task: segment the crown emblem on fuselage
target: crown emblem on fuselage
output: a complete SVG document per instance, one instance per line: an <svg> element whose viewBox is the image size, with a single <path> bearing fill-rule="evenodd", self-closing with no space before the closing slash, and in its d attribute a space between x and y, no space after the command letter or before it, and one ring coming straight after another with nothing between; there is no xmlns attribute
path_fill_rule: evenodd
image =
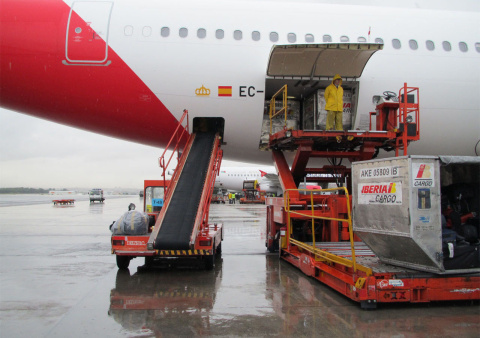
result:
<svg viewBox="0 0 480 338"><path fill-rule="evenodd" d="M195 90L195 94L198 96L209 96L210 94L210 89L206 88L202 85L202 87L198 88Z"/></svg>

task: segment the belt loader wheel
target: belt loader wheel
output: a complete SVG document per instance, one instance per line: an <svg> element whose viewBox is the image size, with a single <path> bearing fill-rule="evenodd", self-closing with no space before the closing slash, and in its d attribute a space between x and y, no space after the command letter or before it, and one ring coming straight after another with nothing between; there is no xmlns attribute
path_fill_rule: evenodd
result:
<svg viewBox="0 0 480 338"><path fill-rule="evenodd" d="M132 258L128 256L122 256L116 255L116 259L117 265L118 268L123 270L128 269L128 268L130 261Z"/></svg>
<svg viewBox="0 0 480 338"><path fill-rule="evenodd" d="M205 266L206 270L211 270L214 268L215 264L215 252L216 254L215 241L214 243L212 253L213 254L204 256Z"/></svg>

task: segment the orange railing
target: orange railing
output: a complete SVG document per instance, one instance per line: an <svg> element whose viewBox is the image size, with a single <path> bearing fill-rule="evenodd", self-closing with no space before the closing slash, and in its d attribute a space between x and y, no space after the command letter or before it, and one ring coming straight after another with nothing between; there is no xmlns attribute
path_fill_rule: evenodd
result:
<svg viewBox="0 0 480 338"><path fill-rule="evenodd" d="M372 275L372 270L356 263L356 260L350 202L350 197L348 191L344 186L339 188L335 188L319 190L305 189L289 189L284 192L284 209L287 214L287 245L293 244L313 254L316 261L321 260L326 262L339 264L353 269L354 273L358 270L365 272L367 276ZM346 222L348 224L349 238L351 249L351 260L346 258L341 257L316 247L315 232L315 219L330 221ZM315 215L315 206L318 201L314 202L314 194L326 194L342 191L346 198L346 205L347 213L346 217L341 218ZM311 245L292 238L292 225L291 220L292 217L298 216L311 218L312 234L312 243ZM292 209L290 202L290 192L298 192L300 191L310 195L310 215L306 212L300 212ZM327 195L320 204L325 211L328 208Z"/></svg>
<svg viewBox="0 0 480 338"><path fill-rule="evenodd" d="M220 144L221 140L220 136L217 134L211 156L206 176L203 190L199 204L194 226L192 232L190 239L190 244L194 246L198 231L203 229L208 222L209 214L209 210L216 177L219 173L221 162L223 156L223 152L220 148Z"/></svg>
<svg viewBox="0 0 480 338"><path fill-rule="evenodd" d="M271 100L270 101L269 111L270 129L270 136L273 132L273 119L283 113L284 115L284 128L286 128L287 124L287 115L288 111L287 107L287 85L284 85L278 92L273 95ZM282 104L281 109L277 111L276 108L276 97L280 95L281 93L282 95Z"/></svg>
<svg viewBox="0 0 480 338"><path fill-rule="evenodd" d="M406 82L403 87L399 91L399 107L397 119L399 125L403 125L403 131L400 137L397 137L396 142L396 156L398 156L399 148L403 147L403 156L409 155L408 154L407 148L409 141L415 141L419 140L420 136L419 100L419 87L408 87ZM409 130L408 126L412 124L416 126L414 135L408 135ZM414 102L408 102L408 94L413 94Z"/></svg>
<svg viewBox="0 0 480 338"><path fill-rule="evenodd" d="M407 147L410 141L418 141L420 137L419 87L408 87L406 82L404 85L399 91L398 102L389 102L387 108L387 113L383 113L377 109L375 112L370 112L370 121L369 130L373 130L372 118L376 116L376 131L392 132L396 134L392 137L395 143L396 156L399 156L399 150L403 148L403 155L408 155ZM396 109L394 115L388 115L388 110ZM409 102L409 98L413 98L413 102Z"/></svg>
<svg viewBox="0 0 480 338"><path fill-rule="evenodd" d="M166 171L172 159L175 152L177 152L177 164L175 168L177 167L180 161L180 149L183 143L182 153L185 148L186 144L188 144L188 140L190 139L189 126L188 114L188 110L184 110L184 113L179 121L178 125L164 151L159 159L159 164L162 169L162 175L164 183L164 188L166 185L166 176L165 178ZM165 163L165 156L168 150L174 141L176 141L174 148L171 153L168 159L167 163ZM169 189L165 188L165 199L166 201L168 191ZM183 122L186 118L186 124L187 125L183 126ZM186 140L183 139L186 138Z"/></svg>

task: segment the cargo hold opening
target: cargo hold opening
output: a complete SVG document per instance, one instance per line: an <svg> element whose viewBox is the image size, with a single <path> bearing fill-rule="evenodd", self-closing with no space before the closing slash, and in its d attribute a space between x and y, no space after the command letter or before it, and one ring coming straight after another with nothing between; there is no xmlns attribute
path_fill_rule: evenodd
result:
<svg viewBox="0 0 480 338"><path fill-rule="evenodd" d="M441 209L442 217L442 243L443 263L446 270L452 270L480 268L480 160L474 157L448 156L440 156ZM421 195L419 190L418 207L429 207L428 203L429 195Z"/></svg>
<svg viewBox="0 0 480 338"><path fill-rule="evenodd" d="M277 45L272 48L268 65L265 90L265 100L260 149L264 149L268 141L270 130L269 107L272 96L285 85L287 85L287 129L314 131L326 129L326 116L324 94L325 88L331 84L335 74L340 74L342 78L342 86L344 90L344 97L343 126L344 130L354 129L360 82L358 80L362 73L366 63L375 52L383 48L382 44L355 43L353 44L345 43L342 44ZM272 120L272 134L284 129L285 121L285 116L278 116ZM282 108L281 96L276 103L277 110Z"/></svg>

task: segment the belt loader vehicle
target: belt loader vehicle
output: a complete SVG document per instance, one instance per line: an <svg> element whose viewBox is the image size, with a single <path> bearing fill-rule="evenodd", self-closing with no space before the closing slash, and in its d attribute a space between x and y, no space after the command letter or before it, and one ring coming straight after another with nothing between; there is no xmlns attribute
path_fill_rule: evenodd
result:
<svg viewBox="0 0 480 338"><path fill-rule="evenodd" d="M103 195L103 191L102 189L94 188L89 193L89 197L90 203L94 203L96 202L103 203L105 199Z"/></svg>
<svg viewBox="0 0 480 338"><path fill-rule="evenodd" d="M221 243L223 239L223 226L219 224L209 224L208 219L210 203L216 175L218 175L222 157L221 142L223 134L223 119L209 118L195 118L193 122L193 132L189 134L188 113L186 110L173 136L160 160L160 165L163 169L164 183L166 170L169 165L173 155L177 151L178 159L178 164L169 183L162 185L166 190L163 202L153 197L150 205L148 187L145 188L145 210L148 215L148 219L143 215L126 215L116 222L125 224L118 234L116 230L122 226L113 226L112 245L112 254L116 254L117 264L120 269L126 269L131 259L138 257L145 257L146 265L151 265L156 259L167 259L184 258L199 259L203 261L207 269L212 269L215 264L215 256L221 254ZM138 224L149 223L139 234L135 233L135 223L134 218L138 219ZM165 163L165 154L171 144L174 150ZM122 230L132 231L135 235L128 235ZM186 126L181 125L186 118Z"/></svg>

